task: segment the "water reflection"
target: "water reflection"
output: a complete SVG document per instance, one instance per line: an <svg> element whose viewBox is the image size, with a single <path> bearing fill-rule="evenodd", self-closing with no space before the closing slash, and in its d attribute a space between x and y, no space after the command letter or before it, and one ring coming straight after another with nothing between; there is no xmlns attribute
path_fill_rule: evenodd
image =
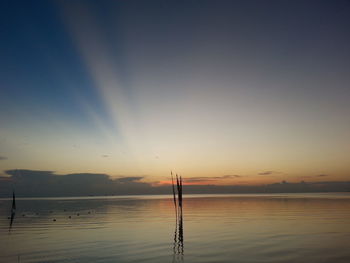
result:
<svg viewBox="0 0 350 263"><path fill-rule="evenodd" d="M348 247L350 240L350 195L341 197L327 196L290 195L278 196L270 195L256 196L184 196L183 219L174 220L174 204L171 196L81 199L28 199L16 198L16 212L10 235L7 234L10 222L9 214L13 200L0 200L0 262L17 263L19 254L22 262L35 263L39 262L132 263L138 262L149 263L177 262L226 263L232 262L233 257L237 263L256 262L268 262L272 263L287 262L311 263L328 262L350 262L350 251Z"/></svg>
<svg viewBox="0 0 350 263"><path fill-rule="evenodd" d="M173 253L173 262L183 262L184 250L183 228L183 219L182 210L179 215L179 217L176 221L174 236Z"/></svg>
<svg viewBox="0 0 350 263"><path fill-rule="evenodd" d="M11 215L9 228L9 232L10 232L14 221L16 210L15 194L14 190L13 193L13 198L12 202Z"/></svg>

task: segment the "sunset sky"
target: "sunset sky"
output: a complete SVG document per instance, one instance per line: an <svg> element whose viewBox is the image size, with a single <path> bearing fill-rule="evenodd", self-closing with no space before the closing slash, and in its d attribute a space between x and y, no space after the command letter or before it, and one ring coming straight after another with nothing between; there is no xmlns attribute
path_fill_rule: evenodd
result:
<svg viewBox="0 0 350 263"><path fill-rule="evenodd" d="M82 173L102 173L116 178L122 176L140 176L144 182L167 182L171 170L182 174L191 184L255 184L288 181L350 181L350 1L103 1L2 1L0 5L0 175L6 176L5 170L18 169L53 171L57 174Z"/></svg>

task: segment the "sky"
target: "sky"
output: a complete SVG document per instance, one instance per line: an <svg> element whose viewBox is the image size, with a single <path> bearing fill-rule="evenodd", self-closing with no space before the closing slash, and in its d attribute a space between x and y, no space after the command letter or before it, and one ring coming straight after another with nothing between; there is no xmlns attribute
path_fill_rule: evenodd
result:
<svg viewBox="0 0 350 263"><path fill-rule="evenodd" d="M162 185L168 183L171 170L182 175L187 184L249 185L279 182L285 180L289 182L350 181L350 31L350 1L162 1L39 1L0 1L0 176L5 177L11 176L10 170L24 169L61 175L86 173L107 175L114 180L122 178L136 178L137 182Z"/></svg>

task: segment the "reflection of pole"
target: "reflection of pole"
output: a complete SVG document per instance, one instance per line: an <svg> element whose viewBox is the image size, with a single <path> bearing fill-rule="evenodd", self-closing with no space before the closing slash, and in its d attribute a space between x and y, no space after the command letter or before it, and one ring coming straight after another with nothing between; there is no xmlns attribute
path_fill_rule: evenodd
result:
<svg viewBox="0 0 350 263"><path fill-rule="evenodd" d="M183 222L182 213L181 216L179 226L179 241L181 255L183 252Z"/></svg>
<svg viewBox="0 0 350 263"><path fill-rule="evenodd" d="M175 210L176 222L176 226L177 224L177 220L178 216L177 207L176 196L174 182L172 171L171 171L172 187L173 194L173 198Z"/></svg>
<svg viewBox="0 0 350 263"><path fill-rule="evenodd" d="M13 192L13 198L12 202L11 215L9 230L9 231L11 230L15 215L16 209L15 194L14 189Z"/></svg>
<svg viewBox="0 0 350 263"><path fill-rule="evenodd" d="M177 222L176 224L174 234L174 242L173 249L173 253L176 254L176 250L177 238Z"/></svg>
<svg viewBox="0 0 350 263"><path fill-rule="evenodd" d="M179 231L180 248L180 252L183 256L183 215L182 196L182 177L180 176L180 207L180 214Z"/></svg>

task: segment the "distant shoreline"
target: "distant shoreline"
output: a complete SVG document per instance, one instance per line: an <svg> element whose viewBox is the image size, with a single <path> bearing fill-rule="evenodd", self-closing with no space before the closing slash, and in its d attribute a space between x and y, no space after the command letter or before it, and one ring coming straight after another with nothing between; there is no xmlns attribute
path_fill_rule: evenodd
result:
<svg viewBox="0 0 350 263"><path fill-rule="evenodd" d="M320 197L318 198L327 197L343 197L350 198L350 192L302 192L298 193L292 192L283 192L279 193L209 193L201 194L197 193L193 194L184 194L184 197L196 198L197 197L218 197L233 196L256 197L263 196L284 197L286 194L289 197L308 197L304 195L312 197ZM17 197L17 200L83 200L106 199L128 199L132 198L139 199L157 199L162 197L171 199L173 194L140 194L138 195L107 195L85 196L27 196ZM0 201L11 200L13 198L8 197L1 197Z"/></svg>

